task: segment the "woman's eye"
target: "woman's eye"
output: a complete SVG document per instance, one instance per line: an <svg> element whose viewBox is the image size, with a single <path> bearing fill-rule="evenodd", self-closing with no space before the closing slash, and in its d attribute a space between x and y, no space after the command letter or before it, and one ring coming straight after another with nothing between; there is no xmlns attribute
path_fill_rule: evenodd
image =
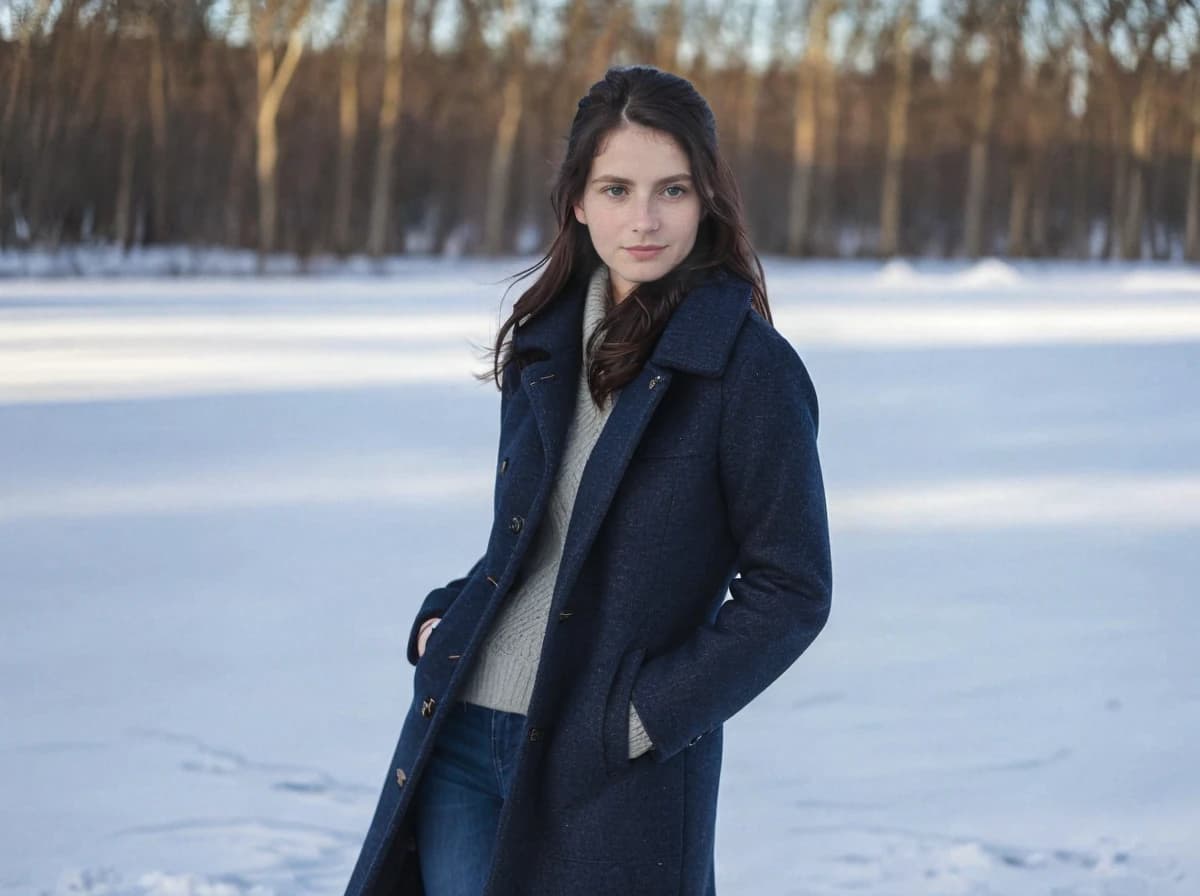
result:
<svg viewBox="0 0 1200 896"><path fill-rule="evenodd" d="M664 189L669 190L675 190L680 192L669 194L669 198L679 198L688 193L687 189L679 185L671 185ZM614 198L620 198L608 191L615 190L625 190L626 188L621 185L610 185L606 187L601 191Z"/></svg>

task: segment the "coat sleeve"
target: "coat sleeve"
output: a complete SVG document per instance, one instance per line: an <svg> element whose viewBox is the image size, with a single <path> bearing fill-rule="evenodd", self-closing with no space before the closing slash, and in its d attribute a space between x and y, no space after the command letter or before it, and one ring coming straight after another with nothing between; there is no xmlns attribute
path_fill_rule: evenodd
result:
<svg viewBox="0 0 1200 896"><path fill-rule="evenodd" d="M482 566L486 559L486 554L478 559L465 576L453 580L445 585L435 589L426 596L411 625L407 649L407 657L411 665L416 666L420 658L417 652L419 634L421 625L430 618L443 616L466 583ZM512 394L515 390L519 379L519 372L516 362L510 359L505 364L501 378L501 426Z"/></svg>
<svg viewBox="0 0 1200 896"><path fill-rule="evenodd" d="M480 557L465 576L452 580L445 585L434 589L426 596L410 628L407 650L407 659L415 667L420 659L417 650L420 627L429 618L443 616L467 582L483 564L485 557Z"/></svg>
<svg viewBox="0 0 1200 896"><path fill-rule="evenodd" d="M783 336L769 326L746 322L753 332L744 333L730 362L723 390L719 454L720 484L725 501L728 526L738 547L736 574L729 586L730 598L722 604L712 622L699 625L686 640L661 654L647 656L634 682L631 699L654 749L649 754L662 763L726 721L787 670L815 639L829 616L832 588L831 558L825 496L817 448L818 404L814 386L799 356Z"/></svg>

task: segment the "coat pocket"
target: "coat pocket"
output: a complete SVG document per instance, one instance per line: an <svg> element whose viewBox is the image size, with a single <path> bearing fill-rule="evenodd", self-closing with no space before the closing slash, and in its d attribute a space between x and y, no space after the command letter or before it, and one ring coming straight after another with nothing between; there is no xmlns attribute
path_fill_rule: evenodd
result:
<svg viewBox="0 0 1200 896"><path fill-rule="evenodd" d="M629 704L634 685L646 652L646 647L634 647L624 653L619 660L602 714L600 736L605 770L610 777L621 774L627 770L633 760L629 759Z"/></svg>

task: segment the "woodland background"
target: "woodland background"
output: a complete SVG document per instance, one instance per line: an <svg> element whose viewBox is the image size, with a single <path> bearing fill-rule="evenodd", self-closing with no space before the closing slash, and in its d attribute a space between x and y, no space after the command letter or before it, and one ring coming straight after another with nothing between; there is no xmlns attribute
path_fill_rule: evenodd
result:
<svg viewBox="0 0 1200 896"><path fill-rule="evenodd" d="M169 0L9 0L0 13L0 250L51 249L78 244L219 246L299 255L498 254L539 250L554 232L547 193L578 99L611 63L649 62L690 78L715 108L721 140L742 185L755 244L761 252L798 257L981 256L1200 260L1200 4L1195 0L763 0Z"/></svg>

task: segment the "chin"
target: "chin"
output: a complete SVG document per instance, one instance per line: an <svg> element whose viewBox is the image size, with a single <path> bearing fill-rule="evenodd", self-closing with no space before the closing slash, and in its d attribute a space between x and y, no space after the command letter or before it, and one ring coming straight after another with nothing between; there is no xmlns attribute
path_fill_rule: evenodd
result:
<svg viewBox="0 0 1200 896"><path fill-rule="evenodd" d="M652 266L644 265L620 270L621 275L629 282L636 284L656 281L670 272L676 265L657 263Z"/></svg>

